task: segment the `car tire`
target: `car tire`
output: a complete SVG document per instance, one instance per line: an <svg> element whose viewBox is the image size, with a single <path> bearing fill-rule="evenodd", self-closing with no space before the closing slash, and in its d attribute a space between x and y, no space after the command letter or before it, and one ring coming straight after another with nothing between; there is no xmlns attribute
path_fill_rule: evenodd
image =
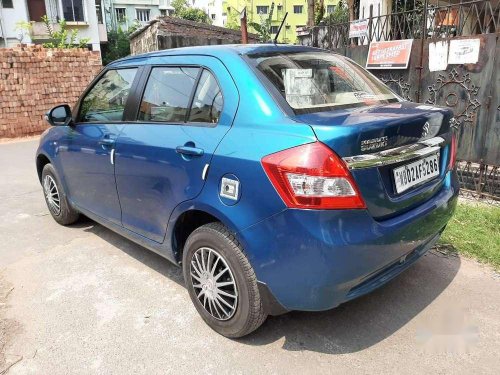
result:
<svg viewBox="0 0 500 375"><path fill-rule="evenodd" d="M237 338L247 335L257 329L265 320L267 315L264 310L258 287L255 273L244 253L243 248L235 237L223 224L214 222L201 226L191 233L185 244L183 254L183 274L190 297L198 312L206 323L214 330L225 337ZM224 267L228 267L228 271L224 271ZM229 297L230 294L237 297Z"/></svg>
<svg viewBox="0 0 500 375"><path fill-rule="evenodd" d="M68 203L65 192L56 171L54 167L49 163L44 166L42 173L42 187L46 203L50 213L56 222L62 225L68 225L77 221L79 217L79 213L73 208Z"/></svg>

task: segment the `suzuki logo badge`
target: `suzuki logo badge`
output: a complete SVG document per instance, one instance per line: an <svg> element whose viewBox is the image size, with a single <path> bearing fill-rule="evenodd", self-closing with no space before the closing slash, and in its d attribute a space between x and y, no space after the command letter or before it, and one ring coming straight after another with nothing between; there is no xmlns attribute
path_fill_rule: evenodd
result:
<svg viewBox="0 0 500 375"><path fill-rule="evenodd" d="M423 127L422 131L422 135L420 136L423 138L427 136L429 132L430 126L431 125L427 122L426 122Z"/></svg>

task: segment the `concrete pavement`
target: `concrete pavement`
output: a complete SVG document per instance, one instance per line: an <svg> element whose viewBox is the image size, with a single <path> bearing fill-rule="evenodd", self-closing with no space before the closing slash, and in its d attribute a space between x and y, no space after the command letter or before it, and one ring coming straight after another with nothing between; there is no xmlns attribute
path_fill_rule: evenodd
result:
<svg viewBox="0 0 500 375"><path fill-rule="evenodd" d="M299 373L313 374L338 372L375 373L496 373L500 367L500 278L489 268L468 259L443 255L437 252L429 253L412 268L376 292L327 312L316 313L294 312L278 317L272 317L254 334L239 340L229 340L211 331L197 314L184 287L180 270L165 260L87 219L69 227L59 226L48 214L35 170L34 155L37 141L0 143L0 162L2 173L0 189L0 373L10 365L9 374L113 374L216 373L220 374Z"/></svg>

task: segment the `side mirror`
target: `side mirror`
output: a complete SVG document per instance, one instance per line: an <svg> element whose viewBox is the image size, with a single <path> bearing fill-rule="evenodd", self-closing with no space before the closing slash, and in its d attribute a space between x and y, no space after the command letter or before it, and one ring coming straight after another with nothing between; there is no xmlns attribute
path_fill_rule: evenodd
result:
<svg viewBox="0 0 500 375"><path fill-rule="evenodd" d="M69 125L72 121L72 114L71 109L68 104L63 104L65 105L60 105L53 108L46 113L45 118L48 123L52 126L65 126Z"/></svg>

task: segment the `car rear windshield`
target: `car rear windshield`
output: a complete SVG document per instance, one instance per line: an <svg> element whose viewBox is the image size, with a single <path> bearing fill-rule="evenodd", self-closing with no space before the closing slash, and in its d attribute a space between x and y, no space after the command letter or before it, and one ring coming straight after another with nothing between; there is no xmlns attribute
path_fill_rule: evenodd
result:
<svg viewBox="0 0 500 375"><path fill-rule="evenodd" d="M271 53L248 56L254 61L255 65L278 90L292 108L297 114L323 111L327 110L381 104L398 101L397 96L375 77L356 64L345 58L324 52L296 52L294 53Z"/></svg>

